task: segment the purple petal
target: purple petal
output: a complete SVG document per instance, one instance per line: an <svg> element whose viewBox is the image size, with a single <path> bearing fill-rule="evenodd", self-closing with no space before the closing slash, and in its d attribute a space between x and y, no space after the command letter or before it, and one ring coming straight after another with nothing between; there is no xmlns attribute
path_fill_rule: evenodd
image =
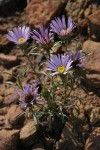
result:
<svg viewBox="0 0 100 150"><path fill-rule="evenodd" d="M45 36L45 30L43 26L41 26L40 29L41 34L44 38Z"/></svg>
<svg viewBox="0 0 100 150"><path fill-rule="evenodd" d="M60 55L56 56L58 55L53 55L51 59L51 61L58 67L59 65L60 67L62 63L61 60Z"/></svg>
<svg viewBox="0 0 100 150"><path fill-rule="evenodd" d="M51 74L53 76L59 73L57 72L55 72Z"/></svg>
<svg viewBox="0 0 100 150"><path fill-rule="evenodd" d="M60 30L59 31L63 29L63 25L61 19L59 18L57 18L57 23L59 27Z"/></svg>
<svg viewBox="0 0 100 150"><path fill-rule="evenodd" d="M56 71L57 66L54 65L56 64L53 64L50 60L47 65L48 69L51 70Z"/></svg>
<svg viewBox="0 0 100 150"><path fill-rule="evenodd" d="M80 51L76 50L76 58L77 60L80 59Z"/></svg>
<svg viewBox="0 0 100 150"><path fill-rule="evenodd" d="M64 29L67 29L66 25L65 16L62 16L62 24Z"/></svg>

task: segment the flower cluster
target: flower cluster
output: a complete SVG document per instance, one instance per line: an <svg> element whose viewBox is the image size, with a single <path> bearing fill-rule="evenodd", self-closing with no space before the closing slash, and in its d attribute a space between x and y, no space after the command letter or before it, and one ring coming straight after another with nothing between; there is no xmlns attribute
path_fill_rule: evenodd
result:
<svg viewBox="0 0 100 150"><path fill-rule="evenodd" d="M36 41L40 44L44 46L45 45L47 45L51 43L52 35L52 34L56 34L55 33L63 37L66 36L71 33L71 32L76 26L76 25L73 20L69 17L68 20L68 25L67 25L65 20L65 16L62 16L61 20L58 16L56 19L55 19L51 21L50 26L50 30L49 32L49 28L46 28L43 26L40 27L40 31L38 31L34 29L31 33L31 35L32 39ZM23 27L14 28L13 31L9 31L8 35L8 39L16 44L19 44L17 45L25 43L29 38L30 36L30 31L29 27L27 27L23 26Z"/></svg>
<svg viewBox="0 0 100 150"><path fill-rule="evenodd" d="M51 118L57 116L62 117L62 121L64 119L65 115L71 113L69 112L65 114L64 115L63 109L64 111L63 107L69 104L65 101L69 100L69 96L71 95L73 88L76 82L77 84L76 80L79 81L79 79L77 75L77 71L83 69L83 61L84 59L82 50L76 50L75 52L67 51L66 44L66 41L68 45L68 37L76 26L76 25L73 20L69 17L68 19L68 23L66 23L65 15L60 18L58 17L52 20L48 27L41 26L39 30L33 29L33 31L31 31L29 27L23 26L24 27L13 28L13 30L8 32L8 39L13 42L19 46L24 54L28 61L30 66L27 67L28 69L25 68L26 73L30 67L33 74L33 77L31 81L23 86L22 78L22 75L20 80L20 76L18 73L18 81L21 89L19 91L18 89L19 98L19 102L24 109L31 108L34 109L34 106L39 106L39 111L35 113L34 111L34 117L39 123L39 119L42 115L42 117L46 118L49 123L54 119ZM65 50L63 54L57 53L54 52L53 49L57 43L57 42L62 44L60 46L61 50L65 48ZM34 61L33 62L32 55L34 58L34 54L36 59L36 55L40 55L45 57L43 57L44 60L38 64ZM58 89L60 89L61 87L63 91L61 100L59 103L56 94ZM32 38L37 44L34 45L34 49L33 46L29 47L28 40L30 38ZM57 34L59 38L58 38L60 41L55 42L55 34ZM38 80L33 81L33 78ZM36 51L39 46L38 52ZM47 84L48 80L50 82ZM24 75L23 75L24 78L26 76ZM46 106L43 104L46 103ZM68 107L71 108L71 105ZM63 40L64 42L65 44L63 44ZM59 79L58 81L56 80Z"/></svg>

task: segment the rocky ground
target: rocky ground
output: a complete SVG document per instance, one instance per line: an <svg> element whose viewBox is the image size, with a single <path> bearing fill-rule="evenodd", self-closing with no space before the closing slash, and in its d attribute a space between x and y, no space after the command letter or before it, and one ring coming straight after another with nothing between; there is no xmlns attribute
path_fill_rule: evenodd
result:
<svg viewBox="0 0 100 150"><path fill-rule="evenodd" d="M0 150L53 150L100 150L100 88L100 8L100 0L73 0L69 2L66 0L22 0L21 2L18 0L13 1L11 0L0 0ZM83 86L88 90L88 94L80 89L75 90L73 94L78 95L83 99L83 104L76 103L79 107L80 111L80 115L75 115L77 121L74 121L73 126L66 124L65 125L60 139L57 141L51 138L47 139L48 143L46 149L43 142L37 132L33 121L27 121L22 113L18 118L18 116L22 111L20 107L17 107L17 103L18 95L16 94L15 87L9 85L6 83L11 81L16 82L16 81L12 76L5 73L5 72L12 73L17 73L16 65L23 64L25 63L25 59L23 55L17 47L12 43L7 40L7 34L9 30L16 26L28 25L32 28L34 27L38 28L42 24L47 26L50 20L56 16L61 16L63 13L67 16L70 15L74 20L78 22L78 25L76 33L77 37L82 41L83 49L87 52L92 54L85 59L85 67L88 71L85 79L83 82ZM69 132L74 128L76 137L71 137ZM30 75L26 77L26 81L30 78ZM73 48L74 42L69 46ZM70 130L67 129L69 125Z"/></svg>

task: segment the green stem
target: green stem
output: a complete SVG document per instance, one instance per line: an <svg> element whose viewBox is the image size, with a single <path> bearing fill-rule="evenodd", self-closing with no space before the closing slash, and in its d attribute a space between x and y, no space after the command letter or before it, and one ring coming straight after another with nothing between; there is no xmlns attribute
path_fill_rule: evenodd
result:
<svg viewBox="0 0 100 150"><path fill-rule="evenodd" d="M66 93L67 87L66 85L67 77L66 75L62 76L61 77L64 88L64 97L65 95L64 100L65 98L64 103L66 101L67 95Z"/></svg>
<svg viewBox="0 0 100 150"><path fill-rule="evenodd" d="M54 93L53 84L54 84L53 77L51 77L51 86L52 98L52 107L55 108L55 103L54 98L55 100L54 96L55 97Z"/></svg>
<svg viewBox="0 0 100 150"><path fill-rule="evenodd" d="M26 53L25 55L30 64L31 68L36 75L35 67L34 69L33 64L30 59L28 55Z"/></svg>
<svg viewBox="0 0 100 150"><path fill-rule="evenodd" d="M50 50L46 50L47 52L47 54L50 61Z"/></svg>
<svg viewBox="0 0 100 150"><path fill-rule="evenodd" d="M52 88L51 86L52 90L52 99L54 102L54 91L52 87L53 87L53 82L54 84L53 79L53 77L51 77L51 84Z"/></svg>
<svg viewBox="0 0 100 150"><path fill-rule="evenodd" d="M36 72L34 67L33 66L32 60L31 62L29 55L25 52L25 50L23 48L21 49L23 53L29 62L30 64L30 66L34 74L36 74L41 84L41 82L40 77L38 73Z"/></svg>
<svg viewBox="0 0 100 150"><path fill-rule="evenodd" d="M65 101L67 96L66 93L66 88L67 90L66 83L66 75L65 78L64 84L65 90Z"/></svg>
<svg viewBox="0 0 100 150"><path fill-rule="evenodd" d="M67 96L68 98L73 90L74 85L75 81L75 79L72 79L71 82L71 88Z"/></svg>
<svg viewBox="0 0 100 150"><path fill-rule="evenodd" d="M65 41L65 47L67 52L68 40Z"/></svg>
<svg viewBox="0 0 100 150"><path fill-rule="evenodd" d="M25 46L26 45L21 45L20 48L23 53L29 62L31 67L31 68L36 75L36 72L33 66L33 64L30 59L29 55L27 54L27 50Z"/></svg>

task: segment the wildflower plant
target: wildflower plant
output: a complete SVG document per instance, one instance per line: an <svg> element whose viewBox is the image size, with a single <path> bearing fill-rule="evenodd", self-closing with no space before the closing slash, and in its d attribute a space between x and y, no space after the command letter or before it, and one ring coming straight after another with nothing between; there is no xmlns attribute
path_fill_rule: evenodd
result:
<svg viewBox="0 0 100 150"><path fill-rule="evenodd" d="M21 50L29 63L30 67L27 67L27 64L24 66L16 66L19 67L20 73L15 77L17 80L16 84L18 85L19 103L22 107L25 112L29 113L27 109L31 111L33 117L36 125L38 127L41 125L44 120L47 122L47 126L52 132L52 128L54 121L56 124L56 120L59 120L60 125L60 132L64 124L68 119L68 118L71 114L71 110L73 109L77 110L77 106L74 106L76 105L70 103L70 99L74 98L76 99L72 94L72 92L74 89L74 85L76 84L77 78L81 79L81 75L78 74L79 70L81 70L82 71L84 67L83 63L85 56L82 55L83 51L76 50L76 47L74 53L70 50L70 52L68 52L65 46L65 53L63 54L59 54L61 53L55 54L53 53L53 49L56 44L54 40L54 35L55 33L59 36L61 37L61 41L68 42L64 39L71 34L76 25L73 20L69 17L68 19L68 23L66 23L65 16L62 16L62 18L57 17L56 19L52 20L48 28L41 26L39 31L33 29L33 31L28 27L23 26L23 27L14 28L12 31L9 31L8 36L9 41L13 42L18 45ZM32 48L25 46L26 47L21 47L22 44L27 44L29 38L32 38L38 45L38 47L36 43ZM33 62L34 58L38 55L41 55L43 58L45 54L45 57L44 62L40 62L39 64ZM26 75L27 73L31 71L33 77L30 82L29 82L23 85L23 81L25 83ZM58 90L61 89L61 94L59 97L57 94ZM24 73L22 72L22 67L24 68ZM81 99L77 97L78 101L79 100ZM77 73L76 75L76 71L77 69Z"/></svg>

